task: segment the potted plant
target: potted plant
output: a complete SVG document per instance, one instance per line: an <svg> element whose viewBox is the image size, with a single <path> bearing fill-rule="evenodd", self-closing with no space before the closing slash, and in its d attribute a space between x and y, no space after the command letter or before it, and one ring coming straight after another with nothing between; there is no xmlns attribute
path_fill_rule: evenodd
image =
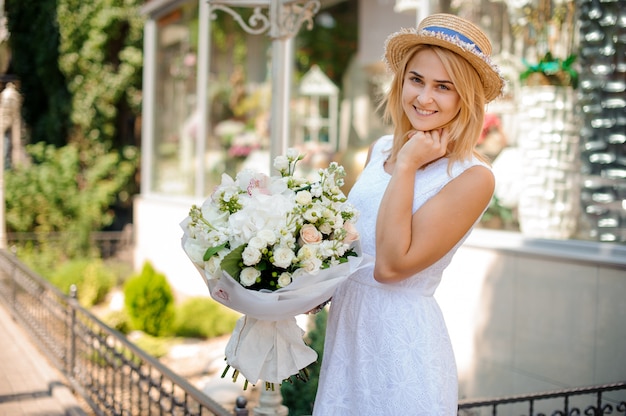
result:
<svg viewBox="0 0 626 416"><path fill-rule="evenodd" d="M566 59L555 58L549 50L536 64L532 64L525 59L522 60L526 68L526 70L520 74L520 81L525 85L531 86L550 85L562 87L571 87L576 89L578 84L578 71L573 67L577 56L571 53Z"/></svg>

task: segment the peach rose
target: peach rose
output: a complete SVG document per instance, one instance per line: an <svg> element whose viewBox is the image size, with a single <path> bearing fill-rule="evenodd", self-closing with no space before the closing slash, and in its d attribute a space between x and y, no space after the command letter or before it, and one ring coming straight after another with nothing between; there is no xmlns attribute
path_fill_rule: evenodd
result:
<svg viewBox="0 0 626 416"><path fill-rule="evenodd" d="M359 234L356 228L352 222L346 221L343 228L345 229L346 233L346 235L342 242L346 244L349 244L359 239Z"/></svg>
<svg viewBox="0 0 626 416"><path fill-rule="evenodd" d="M322 242L322 234L314 225L310 224L306 224L301 227L300 233L300 238L303 244L314 244Z"/></svg>

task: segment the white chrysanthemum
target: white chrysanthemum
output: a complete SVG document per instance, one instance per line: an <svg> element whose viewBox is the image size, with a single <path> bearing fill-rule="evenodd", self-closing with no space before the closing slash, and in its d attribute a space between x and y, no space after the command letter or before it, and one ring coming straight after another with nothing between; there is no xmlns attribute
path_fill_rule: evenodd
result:
<svg viewBox="0 0 626 416"><path fill-rule="evenodd" d="M242 259L243 263L247 266L252 266L257 264L261 259L262 254L260 250L256 248L247 245L242 254Z"/></svg>
<svg viewBox="0 0 626 416"><path fill-rule="evenodd" d="M279 287L285 287L289 285L291 283L292 279L291 275L287 272L282 272L277 281L277 283Z"/></svg>
<svg viewBox="0 0 626 416"><path fill-rule="evenodd" d="M262 272L253 267L247 267L241 270L239 279L241 284L246 287L253 285L260 276Z"/></svg>
<svg viewBox="0 0 626 416"><path fill-rule="evenodd" d="M272 262L275 266L280 267L284 269L288 268L292 263L295 257L294 252L290 248L283 246L279 246L274 249L273 254L273 258Z"/></svg>

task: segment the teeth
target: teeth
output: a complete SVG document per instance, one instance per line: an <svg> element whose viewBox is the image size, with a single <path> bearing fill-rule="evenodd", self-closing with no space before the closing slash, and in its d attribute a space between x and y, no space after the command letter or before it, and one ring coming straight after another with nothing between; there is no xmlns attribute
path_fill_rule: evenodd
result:
<svg viewBox="0 0 626 416"><path fill-rule="evenodd" d="M430 115L435 113L435 111L429 111L423 110L416 108L415 107L416 112L422 115Z"/></svg>

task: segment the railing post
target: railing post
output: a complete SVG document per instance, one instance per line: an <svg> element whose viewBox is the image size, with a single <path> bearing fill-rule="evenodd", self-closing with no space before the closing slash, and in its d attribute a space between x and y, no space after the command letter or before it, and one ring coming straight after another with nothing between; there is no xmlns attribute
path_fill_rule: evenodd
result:
<svg viewBox="0 0 626 416"><path fill-rule="evenodd" d="M234 411L234 416L249 416L249 413L246 407L247 405L247 401L245 397L243 396L239 396L236 400Z"/></svg>
<svg viewBox="0 0 626 416"><path fill-rule="evenodd" d="M70 309L70 348L68 364L68 374L72 379L76 378L74 377L76 350L76 336L77 338L76 329L76 311L75 304L77 301L77 286L73 283L70 288L70 302L68 302Z"/></svg>
<svg viewBox="0 0 626 416"><path fill-rule="evenodd" d="M12 267L10 276L12 285L11 284L12 289L11 298L11 308L12 318L15 320L17 316L17 297L18 285L16 277L17 268L16 257L16 248L13 246L11 250L14 257L10 258Z"/></svg>

